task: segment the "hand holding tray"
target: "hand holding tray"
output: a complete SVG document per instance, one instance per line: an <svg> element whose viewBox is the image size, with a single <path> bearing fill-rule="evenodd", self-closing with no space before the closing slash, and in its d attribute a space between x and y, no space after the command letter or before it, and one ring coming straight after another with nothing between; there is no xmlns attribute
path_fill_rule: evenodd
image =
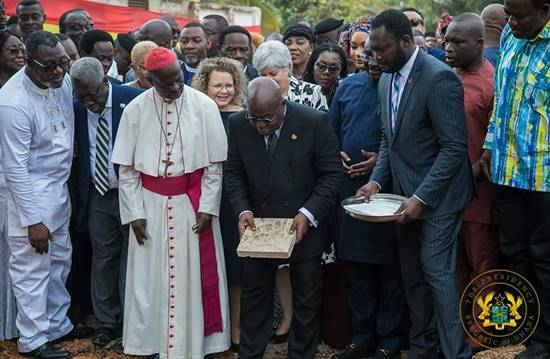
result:
<svg viewBox="0 0 550 359"><path fill-rule="evenodd" d="M365 202L363 197L351 197L344 200L341 205L348 215L359 220L370 222L393 222L397 220L402 213L396 213L402 203L408 199L400 195L379 193L371 196L369 202Z"/></svg>

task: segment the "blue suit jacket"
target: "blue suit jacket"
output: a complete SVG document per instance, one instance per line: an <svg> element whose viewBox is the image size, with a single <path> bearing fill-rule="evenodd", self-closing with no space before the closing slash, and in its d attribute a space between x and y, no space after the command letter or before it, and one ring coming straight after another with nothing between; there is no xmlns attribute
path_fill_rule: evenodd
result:
<svg viewBox="0 0 550 359"><path fill-rule="evenodd" d="M88 129L88 124L87 109L77 101L74 102L75 122L75 143L77 154L75 161L77 190L76 193L76 209L77 226L80 230L86 222L89 190L92 178L90 170L90 147ZM143 90L128 86L123 86L112 84L112 134L114 143L122 114L125 106L129 103L136 97L143 92ZM115 171L118 177L118 166L115 164Z"/></svg>

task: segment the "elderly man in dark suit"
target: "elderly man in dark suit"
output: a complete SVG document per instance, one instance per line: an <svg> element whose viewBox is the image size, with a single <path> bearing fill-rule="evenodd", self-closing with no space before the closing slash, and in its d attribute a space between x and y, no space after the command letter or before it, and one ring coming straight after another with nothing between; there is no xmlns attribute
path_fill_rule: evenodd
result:
<svg viewBox="0 0 550 359"><path fill-rule="evenodd" d="M87 224L93 250L91 277L92 302L97 328L92 340L94 344L103 347L116 338L122 317L122 296L125 268L125 251L129 235L128 226L121 226L118 198L118 166L111 164L110 159L120 119L125 106L133 99L140 94L142 90L130 87L111 84L104 74L101 62L93 57L85 57L75 62L71 68L70 74L77 100L74 104L75 118L75 134L78 156L76 160L77 184L77 228L83 229Z"/></svg>
<svg viewBox="0 0 550 359"><path fill-rule="evenodd" d="M322 282L321 255L327 244L322 234L323 220L335 204L339 188L344 178L340 162L337 141L326 114L298 104L287 102L282 95L276 82L268 78L258 78L251 82L248 89L247 110L234 115L229 122L229 148L225 171L228 193L235 212L239 214L239 230L241 235L246 228L255 229L254 217L294 218L291 232L295 232L297 243L290 258L290 275L293 288L293 301L294 313L289 339L288 358L305 359L313 358L319 341ZM246 258L244 262L244 273L241 304L241 332L239 358L262 358L271 333L275 273L281 260Z"/></svg>
<svg viewBox="0 0 550 359"><path fill-rule="evenodd" d="M385 73L380 80L379 91L381 102L382 140L377 162L369 182L358 191L367 200L381 189L380 185L392 179L394 192L409 197L399 210L403 212L398 220L397 243L404 284L411 315L410 351L408 359L437 358L438 333L441 350L446 359L471 358L471 349L466 345L459 317L459 296L456 277L457 238L464 209L472 197L473 185L471 169L468 159L467 132L464 114L464 96L460 81L450 68L433 58L422 53L414 43L411 26L405 15L395 10L387 10L378 15L373 23L370 39L377 61Z"/></svg>

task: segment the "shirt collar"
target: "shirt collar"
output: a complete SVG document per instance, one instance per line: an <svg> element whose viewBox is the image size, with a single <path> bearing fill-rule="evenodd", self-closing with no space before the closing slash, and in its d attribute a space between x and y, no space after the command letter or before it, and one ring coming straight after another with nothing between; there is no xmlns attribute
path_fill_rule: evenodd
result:
<svg viewBox="0 0 550 359"><path fill-rule="evenodd" d="M37 86L30 78L27 74L26 72L24 75L27 83L31 90L41 96L47 96L51 89L49 88L44 89Z"/></svg>
<svg viewBox="0 0 550 359"><path fill-rule="evenodd" d="M398 72L405 80L407 80L412 69L415 61L417 57L419 51L419 47L415 45L415 50L412 55L407 62Z"/></svg>
<svg viewBox="0 0 550 359"><path fill-rule="evenodd" d="M109 91L107 101L105 107L105 109L110 108L112 108L112 95L113 89L111 84L108 80L108 87Z"/></svg>
<svg viewBox="0 0 550 359"><path fill-rule="evenodd" d="M543 28L535 38L529 41L534 41L546 39L550 39L550 19Z"/></svg>
<svg viewBox="0 0 550 359"><path fill-rule="evenodd" d="M184 62L185 69L190 73L196 73L198 69L198 66L197 68L193 68L189 66Z"/></svg>

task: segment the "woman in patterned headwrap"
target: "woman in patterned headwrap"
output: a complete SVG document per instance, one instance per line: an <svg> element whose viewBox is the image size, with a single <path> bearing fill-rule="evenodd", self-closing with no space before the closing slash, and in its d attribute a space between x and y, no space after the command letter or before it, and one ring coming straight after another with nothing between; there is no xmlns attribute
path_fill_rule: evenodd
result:
<svg viewBox="0 0 550 359"><path fill-rule="evenodd" d="M363 53L365 45L368 39L368 35L370 31L372 19L367 17L363 18L360 18L351 23L348 32L343 38L340 44L346 52L349 58L353 61L355 68L355 72L366 71L366 64L363 59Z"/></svg>
<svg viewBox="0 0 550 359"><path fill-rule="evenodd" d="M441 16L440 20L437 22L436 29L436 38L437 44L439 48L443 48L445 33L449 24L453 21L453 16L446 12L444 12Z"/></svg>

